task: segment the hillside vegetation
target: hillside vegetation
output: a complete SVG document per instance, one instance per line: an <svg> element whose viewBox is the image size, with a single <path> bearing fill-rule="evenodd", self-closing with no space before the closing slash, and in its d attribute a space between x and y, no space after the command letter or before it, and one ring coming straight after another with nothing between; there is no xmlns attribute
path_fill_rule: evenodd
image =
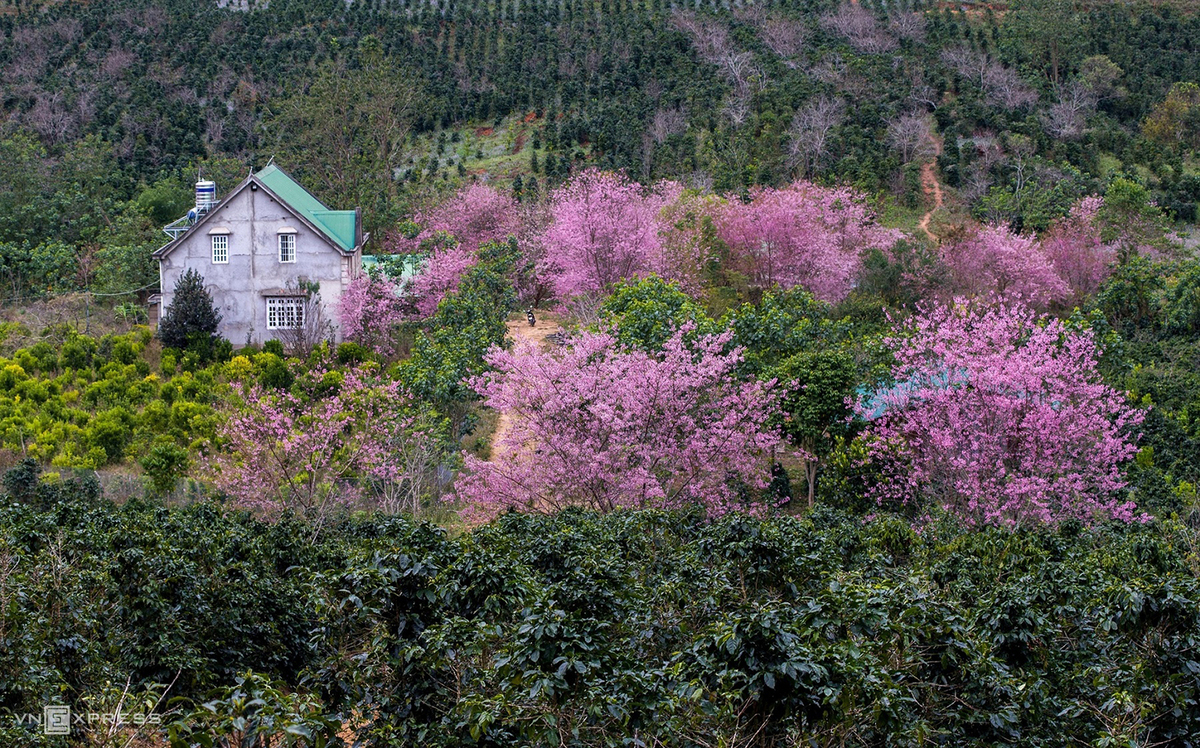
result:
<svg viewBox="0 0 1200 748"><path fill-rule="evenodd" d="M101 747L572 746L771 748L810 746L1196 746L1200 722L1200 275L1195 226L1200 198L1200 19L1185 4L776 0L771 2L282 0L241 2L7 0L0 8L0 582L0 745ZM164 290L152 252L165 241L161 227L187 212L198 176L227 190L273 158L333 208L362 207L373 255L332 300L296 265L301 323L259 346L224 338L204 260ZM44 732L43 706L72 708L71 735ZM159 290L173 297L151 331L146 303Z"/></svg>

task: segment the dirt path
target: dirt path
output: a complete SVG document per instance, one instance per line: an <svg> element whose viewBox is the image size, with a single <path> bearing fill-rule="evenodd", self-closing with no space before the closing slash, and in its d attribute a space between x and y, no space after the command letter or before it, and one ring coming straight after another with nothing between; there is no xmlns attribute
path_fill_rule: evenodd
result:
<svg viewBox="0 0 1200 748"><path fill-rule="evenodd" d="M545 348L551 345L547 340L548 336L560 330L560 325L558 320L543 313L536 314L536 325L531 327L522 313L519 317L511 319L507 322L508 337L514 341L523 340L530 340ZM498 415L496 428L490 440L490 460L494 461L503 456L498 449L502 439L512 427L513 420L510 413L501 411Z"/></svg>
<svg viewBox="0 0 1200 748"><path fill-rule="evenodd" d="M943 206L943 191L936 175L936 158L941 155L943 146L941 138L931 133L930 139L934 152L933 160L923 163L920 172L920 178L922 190L927 199L932 201L932 205L929 211L925 213L919 223L919 227L935 244L940 240L932 232L929 227L933 214Z"/></svg>

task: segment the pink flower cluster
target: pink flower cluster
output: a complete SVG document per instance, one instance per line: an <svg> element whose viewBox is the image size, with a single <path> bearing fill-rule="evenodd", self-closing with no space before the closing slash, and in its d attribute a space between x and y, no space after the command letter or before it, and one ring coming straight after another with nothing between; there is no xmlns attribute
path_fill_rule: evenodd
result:
<svg viewBox="0 0 1200 748"><path fill-rule="evenodd" d="M406 444L429 439L409 414L410 402L396 383L358 370L341 373L312 370L290 390L280 390L247 384L241 398L228 406L205 470L211 483L242 506L269 514L290 510L321 520L333 506L360 498L362 480L393 482L404 479Z"/></svg>
<svg viewBox="0 0 1200 748"><path fill-rule="evenodd" d="M375 277L363 274L353 280L343 292L338 304L339 327L344 339L364 346L384 356L391 356L394 352L394 333L397 326L407 319L402 289L384 277Z"/></svg>
<svg viewBox="0 0 1200 748"><path fill-rule="evenodd" d="M1125 484L1120 466L1137 452L1131 432L1141 423L1144 413L1129 406L1124 395L1104 384L1096 368L1096 343L1090 331L1075 329L1055 318L1041 318L1026 307L1010 304L974 310L961 302L949 308L929 309L915 316L889 343L896 359L891 373L896 385L856 402L857 412L871 422L865 434L872 459L882 468L882 481L876 489L877 499L941 506L971 524L1013 525L1027 523L1053 523L1073 517L1087 522L1106 516L1127 522L1140 519L1133 504L1114 497Z"/></svg>
<svg viewBox="0 0 1200 748"><path fill-rule="evenodd" d="M677 507L697 503L713 516L735 509L762 509L740 504L734 483L761 489L769 477L768 456L781 439L767 424L779 408L774 383L738 382L733 374L741 353L725 351L730 335L706 336L685 344L686 329L677 332L659 356L621 348L610 333L584 333L567 348L546 353L527 343L508 351L495 348L487 358L496 371L472 381L487 405L513 418L513 424L493 448L493 461L487 462L468 455L457 489L475 519L485 519L507 509L548 512L575 505L607 512L622 507Z"/></svg>
<svg viewBox="0 0 1200 748"><path fill-rule="evenodd" d="M694 220L684 229L672 222L677 214L700 211L715 223L719 237L729 248L735 265L759 288L803 286L825 300L837 301L850 290L864 249L888 247L902 236L900 232L879 227L861 195L847 188L827 189L802 181L781 189L757 188L747 203L735 197L705 202L689 198L678 183L663 182L648 190L620 175L591 170L583 173L552 195L550 223L544 234L545 255L544 272L553 277L555 291L560 298L602 293L619 280L653 274L679 282L683 288L695 291L697 271L710 259Z"/></svg>
<svg viewBox="0 0 1200 748"><path fill-rule="evenodd" d="M1088 197L1079 202L1066 218L1056 223L1041 239L1014 233L1006 227L985 226L966 239L942 246L942 259L950 273L954 293L970 296L1017 300L1041 309L1082 300L1087 295L1095 292L1112 271L1117 255L1114 245L1103 242L1095 219L1104 200L1099 197Z"/></svg>
<svg viewBox="0 0 1200 748"><path fill-rule="evenodd" d="M902 237L901 231L879 227L861 195L847 188L825 188L806 182L797 182L783 189L757 188L752 191L750 201L743 203L732 197L717 216L719 236L729 247L737 263L755 286L766 289L778 286L785 289L801 286L823 300L837 302L848 293L860 268L860 257L864 250L873 248L886 249Z"/></svg>
<svg viewBox="0 0 1200 748"><path fill-rule="evenodd" d="M432 315L443 296L455 291L463 272L475 264L479 247L490 242L503 240L517 232L521 224L517 202L508 194L486 184L474 183L462 189L451 198L430 210L418 214L414 220L423 229L414 239L401 239L394 249L407 254L430 251L422 271L413 281L410 290L421 316ZM438 237L452 237L449 243L438 242Z"/></svg>
<svg viewBox="0 0 1200 748"><path fill-rule="evenodd" d="M649 190L619 174L591 169L579 174L551 195L550 221L541 239L545 250L542 271L551 277L555 293L563 300L582 295L600 295L620 280L655 273L668 278L675 278L663 238L665 227L661 217L663 208L682 194L682 186L667 182Z"/></svg>

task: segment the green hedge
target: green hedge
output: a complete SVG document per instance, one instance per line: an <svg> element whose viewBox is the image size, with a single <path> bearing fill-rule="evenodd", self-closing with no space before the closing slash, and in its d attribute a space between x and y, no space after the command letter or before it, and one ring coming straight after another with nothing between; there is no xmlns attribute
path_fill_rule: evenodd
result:
<svg viewBox="0 0 1200 748"><path fill-rule="evenodd" d="M703 519L659 512L509 516L457 538L408 519L362 515L344 520L313 546L296 520L267 524L209 503L170 509L140 501L114 507L88 478L48 485L28 464L6 476L8 495L0 503L0 733L5 744L56 740L13 725L11 715L39 711L50 700L79 705L110 683L173 683L176 744L221 744L249 725L297 745L317 745L346 721L373 745L1066 745L1192 744L1200 721L1200 568L1194 528L1172 521L1127 527L966 531L943 522L916 531L896 517L861 518L820 509L806 517Z"/></svg>

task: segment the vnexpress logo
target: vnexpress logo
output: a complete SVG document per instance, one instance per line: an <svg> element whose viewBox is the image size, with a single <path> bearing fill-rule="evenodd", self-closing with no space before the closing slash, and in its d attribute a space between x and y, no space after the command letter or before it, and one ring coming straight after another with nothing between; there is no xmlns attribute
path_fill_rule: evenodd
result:
<svg viewBox="0 0 1200 748"><path fill-rule="evenodd" d="M93 729L98 725L135 726L162 725L162 715L152 712L137 713L115 712L73 712L69 705L53 704L44 705L42 715L28 713L15 715L15 721L18 726L40 726L45 735L71 735L72 727L77 725L85 729Z"/></svg>
<svg viewBox="0 0 1200 748"><path fill-rule="evenodd" d="M43 730L46 735L69 735L71 730L71 711L68 705L45 705L43 713Z"/></svg>

